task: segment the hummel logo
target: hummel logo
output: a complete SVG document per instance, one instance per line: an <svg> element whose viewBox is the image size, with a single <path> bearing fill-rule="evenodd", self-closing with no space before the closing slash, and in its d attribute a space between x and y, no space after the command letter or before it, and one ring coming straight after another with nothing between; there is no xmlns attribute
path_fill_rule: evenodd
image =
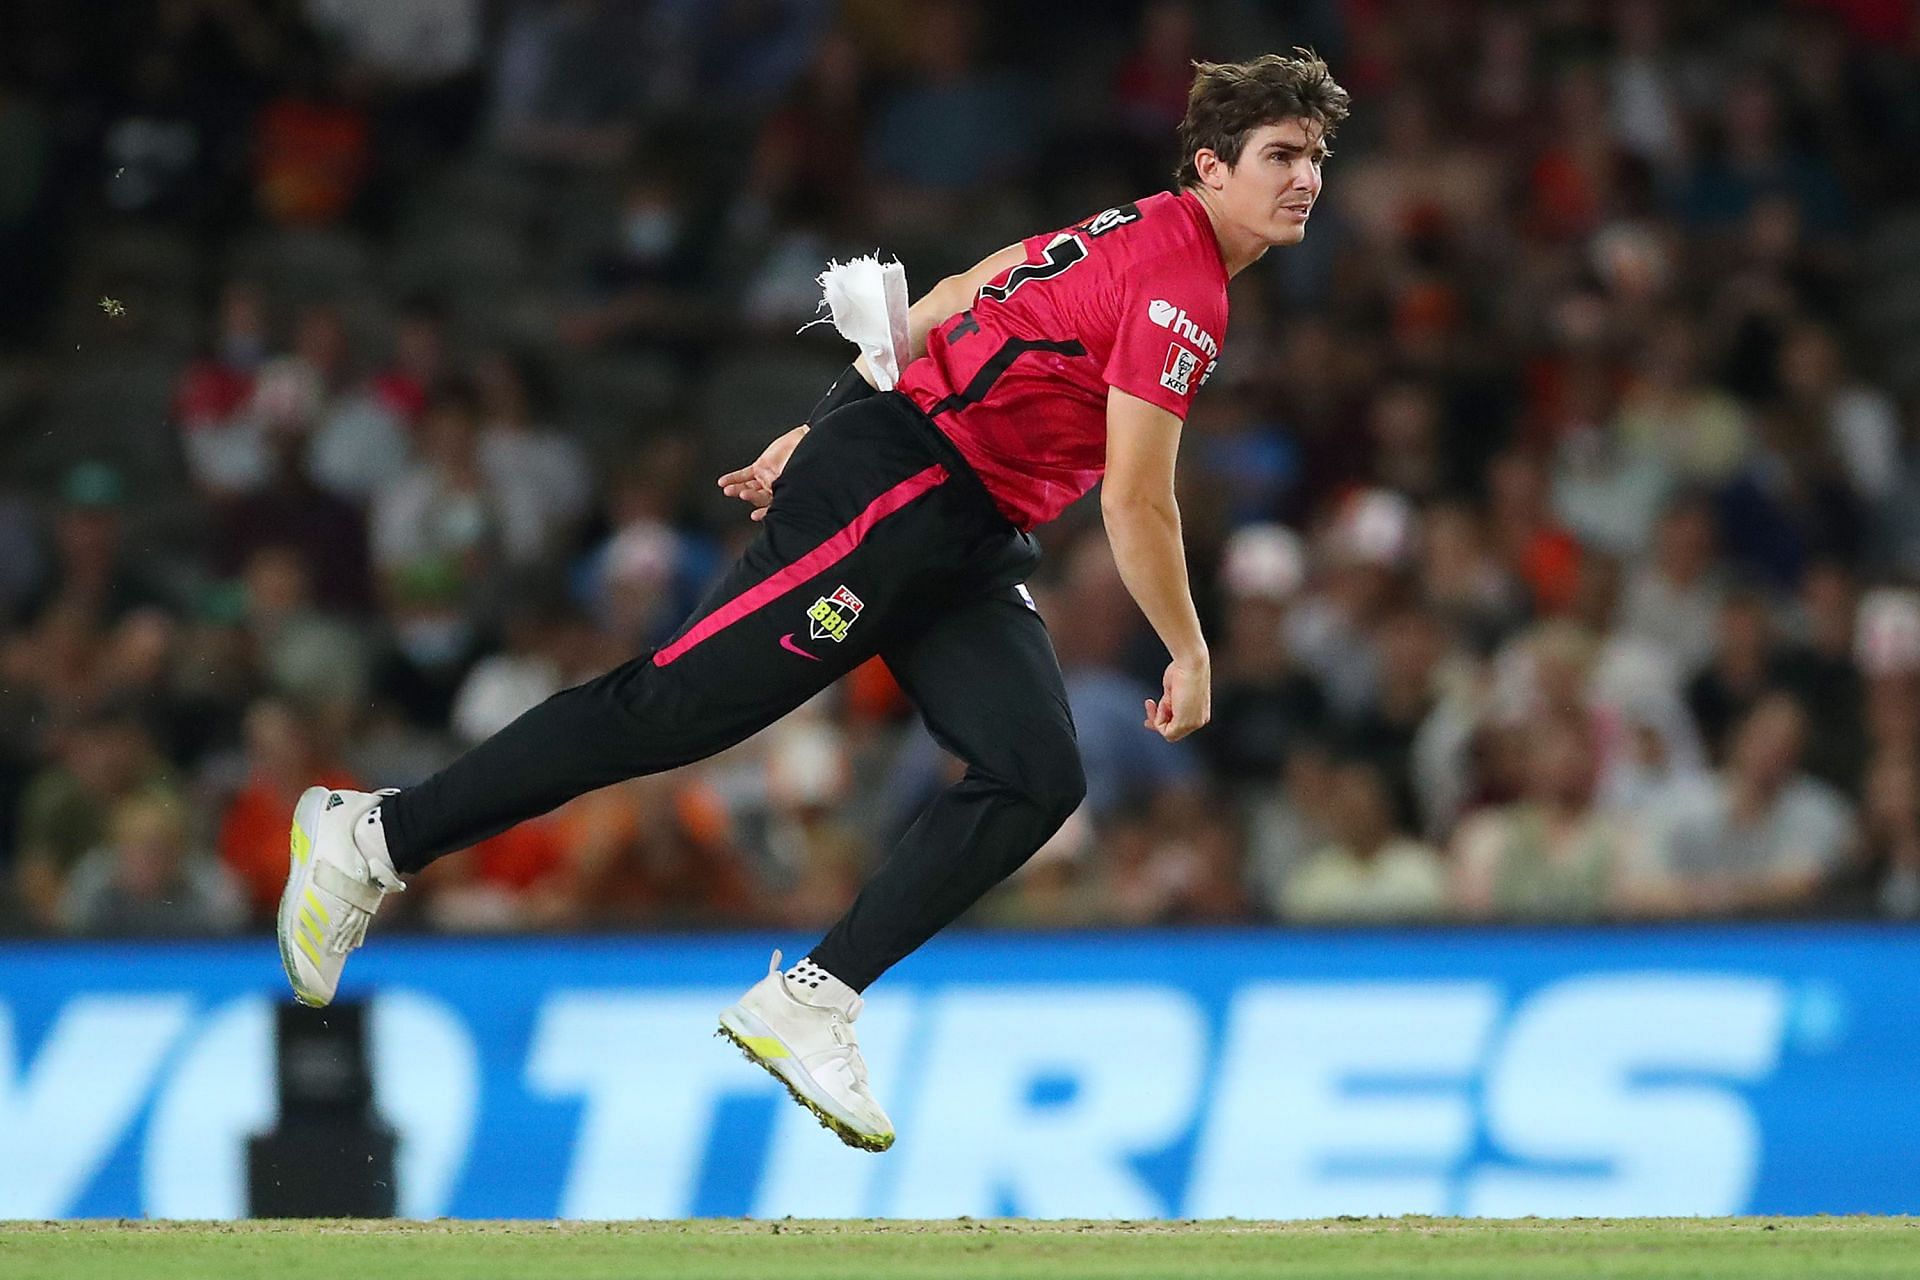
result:
<svg viewBox="0 0 1920 1280"><path fill-rule="evenodd" d="M1149 319L1160 327L1168 328L1192 342L1206 355L1210 358L1218 355L1218 345L1213 336L1192 321L1185 310L1163 299L1154 299L1149 306Z"/></svg>
<svg viewBox="0 0 1920 1280"><path fill-rule="evenodd" d="M344 797L336 793L331 793L328 800L326 807L327 811L345 804Z"/></svg>

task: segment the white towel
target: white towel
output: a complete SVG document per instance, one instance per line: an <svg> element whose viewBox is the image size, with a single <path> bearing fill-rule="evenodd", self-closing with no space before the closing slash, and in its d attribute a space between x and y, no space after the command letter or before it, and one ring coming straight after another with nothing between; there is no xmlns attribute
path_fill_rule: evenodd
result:
<svg viewBox="0 0 1920 1280"><path fill-rule="evenodd" d="M859 347L879 390L889 390L897 383L909 346L907 285L903 265L896 260L882 264L875 255L861 255L844 264L835 261L818 277L830 315L821 319L830 319L839 333Z"/></svg>

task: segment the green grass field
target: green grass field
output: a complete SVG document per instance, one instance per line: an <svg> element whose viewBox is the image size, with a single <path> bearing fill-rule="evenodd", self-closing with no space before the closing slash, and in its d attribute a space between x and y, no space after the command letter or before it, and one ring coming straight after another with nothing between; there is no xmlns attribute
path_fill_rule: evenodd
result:
<svg viewBox="0 0 1920 1280"><path fill-rule="evenodd" d="M1213 1277L1427 1278L1628 1280L1632 1278L1790 1278L1920 1276L1920 1218L1854 1218L1702 1220L1597 1220L1492 1222L1410 1218L1308 1222L716 1221L590 1223L332 1222L0 1224L0 1276L7 1280L212 1280L322 1276L358 1280L526 1277L530 1280L641 1280L720 1277L760 1280L907 1280L956 1277L1209 1280Z"/></svg>

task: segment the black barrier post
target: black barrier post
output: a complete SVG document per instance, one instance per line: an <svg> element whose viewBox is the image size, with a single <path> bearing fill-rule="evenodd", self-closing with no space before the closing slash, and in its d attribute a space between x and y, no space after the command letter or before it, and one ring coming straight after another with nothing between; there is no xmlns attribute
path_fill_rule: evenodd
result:
<svg viewBox="0 0 1920 1280"><path fill-rule="evenodd" d="M394 1178L395 1134L375 1113L362 1005L338 1004L318 1010L285 1003L277 1007L276 1038L279 1116L277 1127L249 1139L249 1215L255 1217L393 1217L396 1204Z"/></svg>

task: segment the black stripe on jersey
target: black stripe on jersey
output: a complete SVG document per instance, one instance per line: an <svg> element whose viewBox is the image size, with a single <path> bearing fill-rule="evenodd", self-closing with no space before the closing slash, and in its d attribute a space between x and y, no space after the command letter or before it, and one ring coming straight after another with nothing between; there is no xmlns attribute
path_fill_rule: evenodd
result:
<svg viewBox="0 0 1920 1280"><path fill-rule="evenodd" d="M958 411L983 400L997 381L1020 355L1034 351L1042 351L1071 356L1081 356L1086 354L1083 344L1077 340L1031 340L1010 337L979 369L964 389L944 398L933 405L929 415Z"/></svg>

